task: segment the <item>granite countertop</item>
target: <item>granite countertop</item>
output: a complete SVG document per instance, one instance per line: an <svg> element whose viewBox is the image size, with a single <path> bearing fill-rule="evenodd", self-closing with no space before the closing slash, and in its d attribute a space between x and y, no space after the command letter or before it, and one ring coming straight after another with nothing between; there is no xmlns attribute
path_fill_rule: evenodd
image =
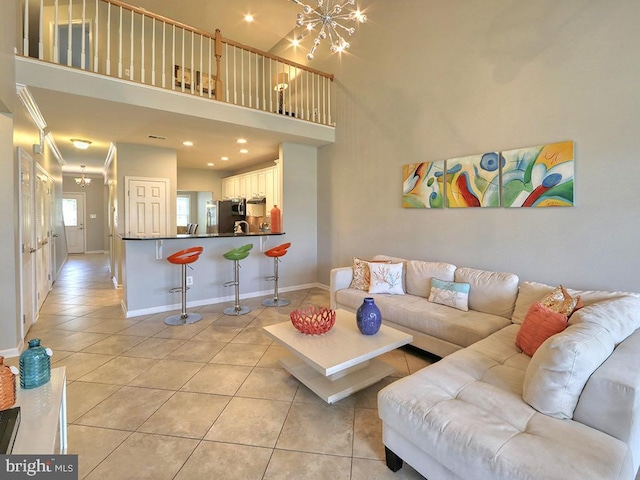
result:
<svg viewBox="0 0 640 480"><path fill-rule="evenodd" d="M202 234L196 234L192 235L186 234L147 236L134 236L122 234L117 234L121 239L126 240L144 241L145 240L163 240L186 239L200 239L213 238L254 237L275 236L284 235L285 232L276 233L270 232L258 232L254 233L244 233L240 234L228 233Z"/></svg>

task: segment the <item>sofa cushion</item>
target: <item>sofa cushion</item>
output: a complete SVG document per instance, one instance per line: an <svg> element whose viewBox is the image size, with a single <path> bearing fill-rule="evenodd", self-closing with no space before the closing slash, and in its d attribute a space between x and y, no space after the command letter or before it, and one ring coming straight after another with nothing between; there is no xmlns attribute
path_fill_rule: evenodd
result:
<svg viewBox="0 0 640 480"><path fill-rule="evenodd" d="M640 327L640 297L631 295L626 295L618 298L602 301L583 308L574 313L569 320L569 324L576 324L582 322L586 322L596 324L605 328L610 334L615 344L619 344Z"/></svg>
<svg viewBox="0 0 640 480"><path fill-rule="evenodd" d="M431 290L428 300L433 303L444 305L464 311L468 311L468 301L470 285L467 283L458 283L450 281L445 281L435 278L431 280L432 285Z"/></svg>
<svg viewBox="0 0 640 480"><path fill-rule="evenodd" d="M454 276L456 282L470 283L469 305L469 309L500 316L510 319L513 313L515 301L518 294L518 286L519 278L514 274L510 273L486 271L463 267L456 269Z"/></svg>
<svg viewBox="0 0 640 480"><path fill-rule="evenodd" d="M555 287L553 286L537 282L529 282L525 281L520 283L519 290L512 317L512 322L516 324L521 324L532 304L539 301L546 295L553 291ZM624 296L634 295L624 292L602 291L590 291L578 290L567 288L568 293L573 297L580 296L583 305L587 306L605 300L617 298Z"/></svg>
<svg viewBox="0 0 640 480"><path fill-rule="evenodd" d="M465 312L441 305L431 303L425 298L412 295L403 295L370 294L354 289L344 289L336 292L337 308L345 308L354 312L362 304L365 297L369 296L373 297L381 312L383 323L390 323L400 325L451 343L455 345L466 347L486 337L510 324L509 320L502 317L471 310Z"/></svg>
<svg viewBox="0 0 640 480"><path fill-rule="evenodd" d="M404 295L403 282L403 271L404 263L389 264L372 262L368 264L370 273L370 280L369 293Z"/></svg>
<svg viewBox="0 0 640 480"><path fill-rule="evenodd" d="M553 336L543 343L533 356L526 373L523 388L523 399L530 405L541 413L560 419L571 419L581 393L589 377L610 355L615 346L612 336L603 326L592 323L581 322L570 326L563 332Z"/></svg>
<svg viewBox="0 0 640 480"><path fill-rule="evenodd" d="M565 330L567 326L567 316L561 313L553 311L541 303L536 301L531 307L524 321L520 327L516 339L516 346L520 348L527 356L533 356L538 348L550 337Z"/></svg>
<svg viewBox="0 0 640 480"><path fill-rule="evenodd" d="M608 435L574 421L563 421L540 414L521 400L520 391L527 366L531 360L517 349L514 340L519 327L511 325L466 349L454 353L431 365L382 389L378 396L378 409L385 428L392 428L454 473L457 478L503 480L554 480L559 478L559 465L570 474L562 478L595 480L625 478L631 468L626 444Z"/></svg>
<svg viewBox="0 0 640 480"><path fill-rule="evenodd" d="M406 293L423 297L428 298L431 290L431 278L437 278L444 281L454 281L454 274L457 266L448 263L438 262L430 262L414 260L410 260L406 262Z"/></svg>

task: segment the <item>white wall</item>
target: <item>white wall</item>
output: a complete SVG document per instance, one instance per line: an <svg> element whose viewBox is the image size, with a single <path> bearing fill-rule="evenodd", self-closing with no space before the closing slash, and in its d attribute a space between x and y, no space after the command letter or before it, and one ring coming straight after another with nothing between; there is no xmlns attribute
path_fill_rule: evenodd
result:
<svg viewBox="0 0 640 480"><path fill-rule="evenodd" d="M316 67L336 73L337 94L336 143L319 150L319 233L320 281L328 283L329 268L350 264L352 255L370 256L379 253L515 272L523 279L573 286L640 291L640 255L635 253L639 231L640 123L640 28L640 1L595 2L588 0L538 0L530 3L511 0L400 0L392 2L374 2L367 13L372 21L361 27L353 40L350 56ZM402 165L565 140L575 140L575 208L410 210L401 208Z"/></svg>

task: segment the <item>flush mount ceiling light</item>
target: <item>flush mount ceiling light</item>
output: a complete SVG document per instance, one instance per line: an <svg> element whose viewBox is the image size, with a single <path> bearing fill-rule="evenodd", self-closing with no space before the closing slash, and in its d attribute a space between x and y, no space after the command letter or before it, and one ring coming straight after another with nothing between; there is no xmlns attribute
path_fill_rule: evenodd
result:
<svg viewBox="0 0 640 480"><path fill-rule="evenodd" d="M85 171L85 165L81 165L81 177L75 177L75 182L83 188L91 183L91 179L89 178L85 178L84 169Z"/></svg>
<svg viewBox="0 0 640 480"><path fill-rule="evenodd" d="M229 159L229 157L225 156L221 157L221 160L224 161L228 161Z"/></svg>
<svg viewBox="0 0 640 480"><path fill-rule="evenodd" d="M241 149L240 152L242 154L247 154L249 151L246 149Z"/></svg>
<svg viewBox="0 0 640 480"><path fill-rule="evenodd" d="M239 138L235 141L239 144L246 144L247 142L247 140L243 138Z"/></svg>
<svg viewBox="0 0 640 480"><path fill-rule="evenodd" d="M190 147L194 145L195 144L191 141L185 141L184 140L183 145L186 146Z"/></svg>
<svg viewBox="0 0 640 480"><path fill-rule="evenodd" d="M210 162L206 164L208 165L206 166L213 167L214 165L214 163Z"/></svg>
<svg viewBox="0 0 640 480"><path fill-rule="evenodd" d="M254 21L254 19L253 15L249 14L247 14L244 16L244 20L248 23L250 23Z"/></svg>
<svg viewBox="0 0 640 480"><path fill-rule="evenodd" d="M307 28L304 32L293 41L296 46L302 38L315 31L315 27L320 27L311 49L307 56L308 60L312 60L321 41L327 39L331 44L330 49L331 53L340 52L349 49L349 44L341 34L347 33L350 37L355 32L355 28L350 26L348 22L363 23L367 22L367 17L358 8L346 10L345 7L355 5L355 0L317 0L317 6L313 7L304 3L300 0L290 0L302 7L303 11L297 14L296 26Z"/></svg>
<svg viewBox="0 0 640 480"><path fill-rule="evenodd" d="M92 142L87 140L79 139L70 139L70 140L76 148L84 150L88 149Z"/></svg>

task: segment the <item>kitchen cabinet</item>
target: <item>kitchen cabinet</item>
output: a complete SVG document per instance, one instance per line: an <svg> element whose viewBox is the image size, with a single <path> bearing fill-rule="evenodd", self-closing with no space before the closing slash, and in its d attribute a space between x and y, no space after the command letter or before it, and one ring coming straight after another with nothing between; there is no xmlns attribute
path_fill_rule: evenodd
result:
<svg viewBox="0 0 640 480"><path fill-rule="evenodd" d="M225 199L238 198L266 197L266 210L268 215L271 209L275 205L281 206L279 165L275 166L262 169L226 178L222 180L222 191Z"/></svg>

